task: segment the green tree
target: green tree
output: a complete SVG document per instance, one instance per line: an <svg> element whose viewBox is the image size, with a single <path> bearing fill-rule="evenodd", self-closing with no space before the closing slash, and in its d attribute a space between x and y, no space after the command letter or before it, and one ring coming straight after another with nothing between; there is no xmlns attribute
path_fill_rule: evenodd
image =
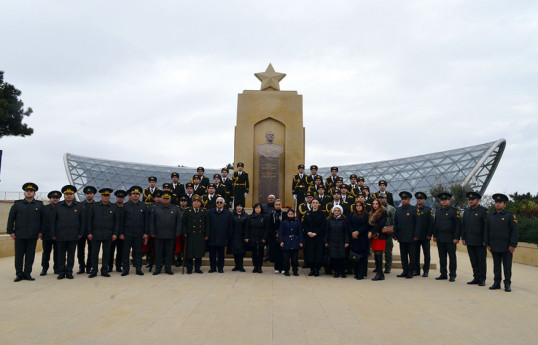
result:
<svg viewBox="0 0 538 345"><path fill-rule="evenodd" d="M21 92L12 85L4 82L4 72L0 70L0 138L6 136L27 136L33 134L33 129L26 124L22 123L23 117L28 116L33 112L31 108L24 110L24 104L19 98Z"/></svg>

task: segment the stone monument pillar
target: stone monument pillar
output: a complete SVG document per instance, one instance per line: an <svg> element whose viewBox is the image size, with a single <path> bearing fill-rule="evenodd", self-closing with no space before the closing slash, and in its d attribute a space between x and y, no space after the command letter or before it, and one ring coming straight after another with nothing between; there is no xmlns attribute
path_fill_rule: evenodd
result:
<svg viewBox="0 0 538 345"><path fill-rule="evenodd" d="M258 201L265 203L269 194L274 194L283 200L283 205L293 207L294 201L291 192L291 182L299 164L304 164L305 154L305 134L303 125L302 102L302 96L295 91L280 91L279 81L286 75L275 71L270 63L266 71L254 74L262 83L260 91L246 90L238 95L237 122L235 129L234 164L242 161L250 177L250 192L246 198L246 207L250 207Z"/></svg>

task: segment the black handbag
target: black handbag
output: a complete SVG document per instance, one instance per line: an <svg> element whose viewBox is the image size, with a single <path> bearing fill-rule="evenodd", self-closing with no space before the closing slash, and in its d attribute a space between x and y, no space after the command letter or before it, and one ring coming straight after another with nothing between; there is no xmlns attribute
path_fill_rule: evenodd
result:
<svg viewBox="0 0 538 345"><path fill-rule="evenodd" d="M349 261L356 263L357 262L362 258L362 254L359 254L353 251L350 251L349 257Z"/></svg>

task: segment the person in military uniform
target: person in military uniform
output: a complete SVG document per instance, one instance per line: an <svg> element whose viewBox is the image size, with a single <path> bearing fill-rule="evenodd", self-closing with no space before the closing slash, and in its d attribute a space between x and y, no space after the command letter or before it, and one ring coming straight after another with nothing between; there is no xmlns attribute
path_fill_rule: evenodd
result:
<svg viewBox="0 0 538 345"><path fill-rule="evenodd" d="M155 176L149 176L148 179L149 187L145 188L143 191L143 199L144 203L149 204L155 203L155 193L156 191L160 191L160 189L156 187L157 179Z"/></svg>
<svg viewBox="0 0 538 345"><path fill-rule="evenodd" d="M505 210L508 197L503 194L498 193L493 195L495 211L488 214L486 218L486 223L484 240L488 250L490 250L493 257L494 271L494 283L489 289L493 290L500 289L500 284L502 277L501 268L501 264L504 271L504 285L506 293L511 291L511 270L513 254L518 244L519 234L518 221L515 215L511 212Z"/></svg>
<svg viewBox="0 0 538 345"><path fill-rule="evenodd" d="M245 205L245 200L246 196L249 192L249 180L248 175L244 170L243 172L244 167L244 163L240 162L237 165L237 171L234 171L233 176L233 195L234 203L238 203L244 206Z"/></svg>
<svg viewBox="0 0 538 345"><path fill-rule="evenodd" d="M401 206L396 209L394 220L394 239L399 242L403 272L396 277L414 278L413 277L415 266L415 240L418 236L419 228L417 212L416 208L410 204L410 201L412 194L406 191L401 191L399 195L401 199Z"/></svg>
<svg viewBox="0 0 538 345"><path fill-rule="evenodd" d="M361 191L357 193L356 197L356 201L361 201L364 203L366 212L369 213L372 208L372 204L366 201L365 195L363 191Z"/></svg>
<svg viewBox="0 0 538 345"><path fill-rule="evenodd" d="M291 189L293 197L296 201L295 209L297 210L299 205L305 201L305 195L310 184L307 176L304 172L305 167L304 164L298 164L298 174L294 175L292 179L292 184ZM312 183L313 185L313 180Z"/></svg>
<svg viewBox="0 0 538 345"><path fill-rule="evenodd" d="M206 191L210 182L208 177L204 176L205 171L204 167L198 167L197 170L197 176L199 177L201 186L203 186ZM194 184L194 175L190 182Z"/></svg>
<svg viewBox="0 0 538 345"><path fill-rule="evenodd" d="M335 186L337 180L339 176L338 175L338 171L339 171L338 167L334 166L330 168L331 172L331 176L327 177L325 181L325 187L327 190L328 191Z"/></svg>
<svg viewBox="0 0 538 345"><path fill-rule="evenodd" d="M56 241L58 249L58 280L66 278L73 279L73 271L75 251L80 240L85 232L85 219L84 212L89 208L84 208L82 204L74 200L77 189L71 185L65 185L61 190L64 196L64 201L60 202L54 209L50 225L51 238Z"/></svg>
<svg viewBox="0 0 538 345"><path fill-rule="evenodd" d="M103 252L102 256L101 275L105 277L110 277L108 270L108 266L111 242L116 240L119 230L119 226L118 211L117 207L110 202L110 198L113 191L111 188L103 188L99 190L101 201L92 206L88 211L87 222L87 235L89 240L93 242L91 261L91 272L88 278L92 278L97 275L99 258L99 252L101 248Z"/></svg>
<svg viewBox="0 0 538 345"><path fill-rule="evenodd" d="M468 199L469 207L465 209L462 218L462 244L467 247L468 253L473 271L473 279L466 284L477 284L480 286L485 286L486 274L486 260L487 254L486 247L484 243L484 235L487 212L487 209L479 204L481 196L478 192L468 192L466 195Z"/></svg>
<svg viewBox="0 0 538 345"><path fill-rule="evenodd" d="M365 185L366 186L363 186L361 190L364 195L365 199L365 203L370 204L372 204L373 200L376 200L370 196L370 191L369 187Z"/></svg>
<svg viewBox="0 0 538 345"><path fill-rule="evenodd" d="M325 189L323 185L321 185L317 187L317 194L315 198L316 199L319 201L320 205L319 207L320 211L325 212L326 206L331 200L330 196L329 196L325 194Z"/></svg>
<svg viewBox="0 0 538 345"><path fill-rule="evenodd" d="M432 209L424 204L427 198L426 194L422 192L416 192L415 196L417 203L416 207L419 227L418 235L415 239L416 246L415 255L415 266L414 275L420 275L420 253L422 248L424 255L423 273L421 277L428 277L431 259L430 250L430 243L433 232L434 214Z"/></svg>
<svg viewBox="0 0 538 345"><path fill-rule="evenodd" d="M317 174L318 170L318 166L316 165L312 165L310 166L310 170L311 174L308 176L307 183L308 181L309 185L313 185L315 181L316 177L319 177L322 181L322 176L321 176Z"/></svg>
<svg viewBox="0 0 538 345"><path fill-rule="evenodd" d="M136 275L145 275L142 271L142 247L143 241L148 239L149 231L149 225L150 211L147 205L139 200L142 192L142 187L134 185L128 190L129 200L124 206L119 225L119 237L123 242L123 252L122 265L123 271L121 275L125 276L129 274L130 268L129 255L132 248L132 260L136 270Z"/></svg>
<svg viewBox="0 0 538 345"><path fill-rule="evenodd" d="M312 201L314 197L312 193L308 192L309 193L306 193L305 201L299 205L298 210L298 218L301 222L303 220L306 213L312 210ZM295 213L294 216L295 218Z"/></svg>
<svg viewBox="0 0 538 345"><path fill-rule="evenodd" d="M225 187L225 196L224 196L227 203L227 208L232 208L233 196L233 180L230 178L228 178L229 171L227 167L221 168L222 183Z"/></svg>
<svg viewBox="0 0 538 345"><path fill-rule="evenodd" d="M174 194L173 189L173 185L170 183L163 183L162 187L162 191L167 191L171 192L172 197L171 198L171 203L174 205L179 205L179 198Z"/></svg>
<svg viewBox="0 0 538 345"><path fill-rule="evenodd" d="M208 239L209 229L209 218L208 211L201 207L202 203L201 196L195 195L192 200L192 207L188 209L183 213L182 222L182 233L185 238L186 243L184 256L186 261L187 274L192 274L194 260L194 267L195 273L202 274L201 267L202 258L205 254L206 240Z"/></svg>
<svg viewBox="0 0 538 345"><path fill-rule="evenodd" d="M322 176L318 175L316 175L314 179L314 184L309 186L307 192L310 192L317 196L317 193L319 186L323 186L323 181Z"/></svg>
<svg viewBox="0 0 538 345"><path fill-rule="evenodd" d="M433 239L437 244L438 249L441 275L435 279L438 280L447 280L447 254L450 260L449 267L450 282L454 282L456 277L457 264L456 251L456 246L459 241L461 234L461 228L460 213L458 209L450 205L452 196L449 192L444 192L437 195L441 203L441 208L437 209L433 226Z"/></svg>
<svg viewBox="0 0 538 345"><path fill-rule="evenodd" d="M167 190L161 193L161 205L154 206L150 214L149 229L149 234L155 241L155 270L152 275L157 275L161 273L164 260L165 274L174 275L171 269L172 259L176 236L181 236L181 219L179 206L171 204L172 192Z"/></svg>
<svg viewBox="0 0 538 345"><path fill-rule="evenodd" d="M183 184L179 182L179 174L176 172L172 172L171 175L173 196L175 196L176 200L178 200L183 196L184 196L186 192Z"/></svg>
<svg viewBox="0 0 538 345"><path fill-rule="evenodd" d="M77 256L79 267L77 274L90 273L91 267L91 259L92 241L87 239L86 228L86 219L84 219L83 233L77 244ZM96 188L92 186L87 186L82 190L85 196L85 200L81 202L82 207L85 211L84 214L86 217L88 213L88 209L96 203L94 197L97 192ZM86 243L88 248L87 255L85 255Z"/></svg>
<svg viewBox="0 0 538 345"><path fill-rule="evenodd" d="M175 266L178 267L182 265L183 257L183 249L184 245L183 236L178 236L175 240L175 245L173 259ZM187 208L188 200L186 196L182 196L179 200L179 207L180 217L182 217Z"/></svg>
<svg viewBox="0 0 538 345"><path fill-rule="evenodd" d="M232 234L232 213L225 207L225 199L220 195L216 200L216 207L209 209L208 213L209 219L209 226L208 241L210 261L210 267L209 274L217 271L223 274L225 248Z"/></svg>
<svg viewBox="0 0 538 345"><path fill-rule="evenodd" d="M340 190L335 189L333 193L333 201L330 202L326 204L325 211L326 215L329 216L334 206L341 206L343 210L343 214L347 217L346 212L349 213L350 211L350 206L346 203L342 203L341 198L341 194Z"/></svg>
<svg viewBox="0 0 538 345"><path fill-rule="evenodd" d="M221 196L226 199L226 187L223 183L222 185L222 178L220 174L214 174L213 177L213 183L215 186L215 193L217 196Z"/></svg>
<svg viewBox="0 0 538 345"><path fill-rule="evenodd" d="M342 203L347 203L352 209L354 204L355 206L355 198L349 192L349 186L345 184L342 184L340 188L341 188L341 197Z"/></svg>
<svg viewBox="0 0 538 345"><path fill-rule="evenodd" d="M185 196L187 200L187 207L192 207L192 199L194 195L194 187L192 183L187 183L186 186L186 194Z"/></svg>
<svg viewBox="0 0 538 345"><path fill-rule="evenodd" d="M196 195L202 196L206 194L207 192L207 188L203 185L201 184L201 180L199 175L194 175L192 179L193 187L193 193Z"/></svg>
<svg viewBox="0 0 538 345"><path fill-rule="evenodd" d="M380 191L373 193L372 197L375 199L377 199L379 197L380 193L385 193L386 197L386 200L388 204L394 207L393 193L389 192L386 190L387 186L387 181L385 180L381 180L378 182L379 190Z"/></svg>
<svg viewBox="0 0 538 345"><path fill-rule="evenodd" d="M331 197L333 195L334 191L339 190L341 195L341 188L343 184L343 178L338 176L335 180L334 184L329 188L328 193Z"/></svg>
<svg viewBox="0 0 538 345"><path fill-rule="evenodd" d="M217 207L216 203L218 196L216 193L216 188L215 184L211 183L210 183L208 187L208 194L204 195L202 198L202 206L208 210Z"/></svg>
<svg viewBox="0 0 538 345"><path fill-rule="evenodd" d="M357 175L355 174L351 174L350 177L349 191L351 195L355 197L356 200L357 196L357 195L361 190L357 182Z"/></svg>
<svg viewBox="0 0 538 345"><path fill-rule="evenodd" d="M54 274L57 274L58 268L58 251L56 241L53 240L50 233L50 225L52 217L54 207L58 204L62 195L60 191L52 191L48 193L49 203L48 205L45 205L43 210L44 214L42 245L43 250L41 263L42 269L40 276L46 275L49 267L51 253L53 250L53 268Z"/></svg>
<svg viewBox="0 0 538 345"><path fill-rule="evenodd" d="M39 187L35 183L29 182L22 186L24 193L24 199L16 201L12 206L9 213L7 225L7 232L14 241L15 253L15 265L16 275L15 282L23 280L27 280L31 281L35 280L31 275L33 262L35 257L35 250L38 238L42 238L44 225L44 207L42 202L35 199L35 194Z"/></svg>
<svg viewBox="0 0 538 345"><path fill-rule="evenodd" d="M116 272L122 272L123 248L124 240L118 237L111 242L109 259L108 264L108 272L112 272L114 261L116 265ZM121 222L124 210L124 202L127 192L123 190L115 190L114 194L116 198L116 204L118 215L118 222ZM114 258L116 252L116 258ZM121 223L119 225L121 228Z"/></svg>
<svg viewBox="0 0 538 345"><path fill-rule="evenodd" d="M383 229L383 232L386 238L384 255L385 259L385 267L384 274L390 274L392 267L392 263L393 259L392 255L393 249L393 236L394 230L393 228L396 209L392 205L388 204L386 192L380 192L377 199L380 201L381 205L385 208L387 215L386 223Z"/></svg>

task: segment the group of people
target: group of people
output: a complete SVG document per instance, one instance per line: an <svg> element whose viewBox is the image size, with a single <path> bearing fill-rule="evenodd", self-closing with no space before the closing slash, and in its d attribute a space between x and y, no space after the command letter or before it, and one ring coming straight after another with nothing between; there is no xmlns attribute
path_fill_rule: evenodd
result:
<svg viewBox="0 0 538 345"><path fill-rule="evenodd" d="M34 279L31 275L37 239L43 239L42 275L47 275L51 252L54 252L54 271L60 279L72 279L75 249L78 254L79 274L87 273L91 279L98 274L99 254L102 250L101 276L110 277L116 251L116 270L127 276L133 265L137 274L142 276L142 256L145 251L148 266L154 275L162 273L173 274L172 267L175 258L177 267L181 262L188 274L201 273L202 256L209 250L210 272L223 273L226 252L234 256L234 271L245 271L243 263L246 252L252 251L253 273L262 273L264 258L273 262L275 273L299 275L299 250L304 250L305 267L310 269L309 276L319 276L322 267L336 278L352 273L357 281L366 278L368 257L373 254L375 260L374 281L384 280L386 274L391 273L393 240L399 241L403 271L397 277L412 278L421 274L428 277L430 262L430 240L436 241L439 253L440 275L435 279L455 281L457 266L455 250L460 239L467 247L475 278L467 284L486 285L486 250L490 250L494 260L494 282L490 289L500 289L503 266L505 291L511 291L511 260L518 241L517 217L504 209L509 198L502 194L494 194L495 211L491 212L479 205L481 196L475 192L468 193L469 206L461 215L458 209L450 205L451 195L445 192L438 195L442 207L434 211L426 205L427 193L415 192L416 206L410 204L413 195L406 191L400 192L401 205L395 209L392 193L386 190L387 182L380 179L377 192L371 194L362 176L350 175L350 184L344 184L337 167L331 167L331 175L324 180L317 172L317 166L312 165L310 174L304 174L304 165L300 164L292 182L292 194L297 202L294 208L285 209L280 201L270 194L266 204L254 203L252 214L246 214L244 206L250 182L241 162L229 180L227 167L213 177L213 184L204 175L202 166L185 187L179 181L179 174L171 173L171 183L163 183L162 189L156 188L157 178L149 176L147 189L134 185L126 191L100 188L100 202L93 201L97 189L89 185L84 188L85 201L75 202L76 187L69 185L48 194L50 202L47 206L34 199L38 186L32 182L23 185L24 199L15 202L10 211L7 231L15 241L15 281ZM117 202L109 202L113 191ZM424 256L424 265L420 266L421 251Z"/></svg>

